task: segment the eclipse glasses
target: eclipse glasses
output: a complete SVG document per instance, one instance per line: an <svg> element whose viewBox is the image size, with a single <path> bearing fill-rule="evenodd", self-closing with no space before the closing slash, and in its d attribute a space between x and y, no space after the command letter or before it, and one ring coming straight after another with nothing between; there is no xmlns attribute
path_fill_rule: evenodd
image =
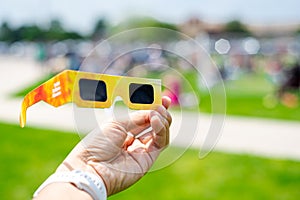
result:
<svg viewBox="0 0 300 200"><path fill-rule="evenodd" d="M121 97L126 105L131 109L146 110L155 108L155 106L162 104L161 97L161 80L157 79L151 79L132 77L116 76L69 70L65 70L28 93L23 99L20 117L20 126L24 128L26 121L26 112L29 107L40 101L43 101L55 107L57 107L70 102L74 102L78 107L97 108L108 108L113 104L114 100L117 96Z"/></svg>

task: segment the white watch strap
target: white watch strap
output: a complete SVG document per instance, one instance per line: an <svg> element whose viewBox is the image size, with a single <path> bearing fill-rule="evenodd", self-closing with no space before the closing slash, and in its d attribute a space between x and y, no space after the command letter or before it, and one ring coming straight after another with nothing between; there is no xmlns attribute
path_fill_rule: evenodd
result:
<svg viewBox="0 0 300 200"><path fill-rule="evenodd" d="M41 190L46 186L52 183L57 182L67 182L72 183L78 188L90 194L94 200L105 200L107 199L107 195L106 190L104 183L101 178L93 174L85 172L78 170L72 170L74 171L66 172L57 172L51 175L36 191L32 197L36 197Z"/></svg>

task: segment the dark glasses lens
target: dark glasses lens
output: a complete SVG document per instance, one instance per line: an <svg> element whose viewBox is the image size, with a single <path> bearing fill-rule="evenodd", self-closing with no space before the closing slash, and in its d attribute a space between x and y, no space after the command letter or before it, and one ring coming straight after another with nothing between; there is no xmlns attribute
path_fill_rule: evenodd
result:
<svg viewBox="0 0 300 200"><path fill-rule="evenodd" d="M129 87L130 99L131 103L148 104L152 104L154 101L154 90L152 85L147 84L143 84L131 83Z"/></svg>
<svg viewBox="0 0 300 200"><path fill-rule="evenodd" d="M107 94L106 85L104 81L99 80L81 79L80 78L79 83L80 96L83 100L94 101L105 102L107 99Z"/></svg>

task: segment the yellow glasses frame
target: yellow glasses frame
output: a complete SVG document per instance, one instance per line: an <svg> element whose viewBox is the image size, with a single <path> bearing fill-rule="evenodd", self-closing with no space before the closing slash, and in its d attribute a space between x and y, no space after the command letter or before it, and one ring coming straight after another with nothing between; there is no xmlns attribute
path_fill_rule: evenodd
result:
<svg viewBox="0 0 300 200"><path fill-rule="evenodd" d="M120 76L116 76L77 71L65 70L28 93L24 98L21 107L20 122L20 126L24 127L26 123L26 112L29 107L40 101L43 101L55 107L57 107L70 102L74 102L78 107L97 108L109 108L113 104L114 100L117 96L120 96L128 107L132 109L144 110L153 109L158 105L162 105L161 94L161 79L151 79L132 77ZM82 79L95 80L104 82L106 86L106 91L107 97L106 101L86 100L82 99L80 95L80 90L79 81ZM131 83L145 85L143 84L152 85L154 97L152 104L134 103L130 102L130 95L129 86Z"/></svg>

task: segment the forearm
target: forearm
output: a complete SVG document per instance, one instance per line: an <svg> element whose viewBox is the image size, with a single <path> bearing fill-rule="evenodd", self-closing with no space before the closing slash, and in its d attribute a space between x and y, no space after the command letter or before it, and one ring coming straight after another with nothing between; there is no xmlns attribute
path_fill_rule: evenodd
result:
<svg viewBox="0 0 300 200"><path fill-rule="evenodd" d="M37 195L37 197L33 199L36 200L51 200L55 199L60 200L60 199L65 200L92 200L92 197L86 192L77 188L77 187L70 183L52 183L48 185Z"/></svg>

